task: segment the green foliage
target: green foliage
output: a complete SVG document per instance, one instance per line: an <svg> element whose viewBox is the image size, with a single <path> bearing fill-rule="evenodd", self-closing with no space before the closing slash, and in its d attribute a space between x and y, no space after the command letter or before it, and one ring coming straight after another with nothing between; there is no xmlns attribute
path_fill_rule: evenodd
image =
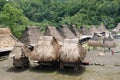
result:
<svg viewBox="0 0 120 80"><path fill-rule="evenodd" d="M40 27L43 32L47 25L53 25L57 27L60 25L65 24L66 24L70 25L75 24L80 27L81 25L99 25L102 23L109 29L110 29L116 26L120 21L120 1L118 0L11 0L7 1L5 0L1 0L0 3L0 24L5 25L10 27L15 35L19 37L21 35L21 31L23 31L25 26L28 25L36 25L40 26ZM91 26L87 26L89 27Z"/></svg>

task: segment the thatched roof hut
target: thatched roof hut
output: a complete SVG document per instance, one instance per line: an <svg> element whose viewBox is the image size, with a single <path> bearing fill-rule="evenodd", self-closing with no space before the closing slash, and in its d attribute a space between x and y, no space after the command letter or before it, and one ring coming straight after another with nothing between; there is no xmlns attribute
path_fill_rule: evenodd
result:
<svg viewBox="0 0 120 80"><path fill-rule="evenodd" d="M80 30L83 35L91 35L91 34L88 28L84 26L82 26L81 25Z"/></svg>
<svg viewBox="0 0 120 80"><path fill-rule="evenodd" d="M107 38L105 38L103 43L103 47L112 48L116 47L116 45L114 41L114 40L110 34L109 35Z"/></svg>
<svg viewBox="0 0 120 80"><path fill-rule="evenodd" d="M64 38L73 39L71 38L76 38L76 37L68 27L67 25L63 25L61 29L59 30L62 36L64 36Z"/></svg>
<svg viewBox="0 0 120 80"><path fill-rule="evenodd" d="M104 32L105 32L105 36L108 37L109 36L109 32L110 34L111 32L107 30L105 26L102 24L98 27L98 29L101 33Z"/></svg>
<svg viewBox="0 0 120 80"><path fill-rule="evenodd" d="M9 51L11 51L13 48L16 42L17 42L15 38L12 34L9 28L0 28L0 52Z"/></svg>
<svg viewBox="0 0 120 80"><path fill-rule="evenodd" d="M82 35L79 30L80 29L77 29L75 25L72 25L71 30L77 37L80 37Z"/></svg>
<svg viewBox="0 0 120 80"><path fill-rule="evenodd" d="M17 43L16 43L13 49L9 55L9 57L13 57L12 58L14 57L14 59L19 59L26 56L27 57L30 52L30 50L26 48L25 47L23 43L19 42Z"/></svg>
<svg viewBox="0 0 120 80"><path fill-rule="evenodd" d="M89 30L92 35L94 35L94 33L100 33L100 31L96 28L97 27L93 25Z"/></svg>
<svg viewBox="0 0 120 80"><path fill-rule="evenodd" d="M60 42L60 45L63 40L63 37L62 36L57 30L54 26L48 26L45 31L45 34L43 35L48 36L52 36L56 38L59 44Z"/></svg>
<svg viewBox="0 0 120 80"><path fill-rule="evenodd" d="M59 57L58 52L60 48L60 46L57 41L55 37L51 36L40 36L39 40L36 45L34 49L30 55L29 55L31 60L35 60L43 62L45 61L49 62L47 61L56 61L58 58Z"/></svg>
<svg viewBox="0 0 120 80"><path fill-rule="evenodd" d="M20 37L20 41L28 45L34 46L36 42L37 42L39 38L42 34L40 31L40 29L36 26L30 26L26 27L24 34L23 32L21 39Z"/></svg>
<svg viewBox="0 0 120 80"><path fill-rule="evenodd" d="M118 25L111 31L114 33L120 32L120 23L118 23Z"/></svg>
<svg viewBox="0 0 120 80"><path fill-rule="evenodd" d="M78 37L76 40L76 38L74 39L66 39L65 38L64 43L59 52L60 57L60 61L67 62L72 62L83 61L83 59L84 59L86 55L86 51L79 42L79 41Z"/></svg>
<svg viewBox="0 0 120 80"><path fill-rule="evenodd" d="M94 32L94 36L87 42L89 46L97 47L101 47L103 45L103 41L100 36L99 36L95 33Z"/></svg>

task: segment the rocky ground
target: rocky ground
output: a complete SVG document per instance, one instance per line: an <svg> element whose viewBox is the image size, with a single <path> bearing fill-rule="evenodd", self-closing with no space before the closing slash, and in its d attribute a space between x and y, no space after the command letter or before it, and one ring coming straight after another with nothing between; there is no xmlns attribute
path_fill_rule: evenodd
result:
<svg viewBox="0 0 120 80"><path fill-rule="evenodd" d="M5 60L2 61L1 59L0 64L0 80L119 80L120 78L120 46L119 39L116 40L117 46L118 47L111 49L115 51L115 54L111 54L111 51L107 51L107 48L105 54L103 48L97 48L97 50L93 50L92 47L90 51L88 51L85 61L89 62L90 64L91 65L81 66L79 71L76 72L71 69L72 68L68 69L68 68L62 71L60 70L56 67L45 67L41 68L34 64L30 65L32 66L26 69L17 69L13 67L12 63L12 59L5 57Z"/></svg>

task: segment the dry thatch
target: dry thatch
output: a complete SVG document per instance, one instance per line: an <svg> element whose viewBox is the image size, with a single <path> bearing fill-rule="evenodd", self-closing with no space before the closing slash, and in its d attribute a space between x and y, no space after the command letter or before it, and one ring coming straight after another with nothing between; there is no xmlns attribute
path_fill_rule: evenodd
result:
<svg viewBox="0 0 120 80"><path fill-rule="evenodd" d="M97 47L101 47L103 44L103 40L101 39L102 38L97 35L95 33L94 36L87 42L89 46Z"/></svg>
<svg viewBox="0 0 120 80"><path fill-rule="evenodd" d="M30 52L30 50L25 47L23 43L19 42L17 43L16 43L14 47L9 56L10 57L12 57L17 60L23 57L27 57Z"/></svg>
<svg viewBox="0 0 120 80"><path fill-rule="evenodd" d="M116 45L114 41L114 40L110 34L109 35L107 38L105 38L103 43L103 47L112 48L116 47Z"/></svg>
<svg viewBox="0 0 120 80"><path fill-rule="evenodd" d="M28 45L34 46L36 42L37 42L39 38L42 34L40 31L40 29L36 26L30 26L26 27L26 30L25 31L20 39L20 41Z"/></svg>
<svg viewBox="0 0 120 80"><path fill-rule="evenodd" d="M82 35L78 29L77 29L75 25L74 26L73 24L71 29L74 34L78 37L82 36Z"/></svg>
<svg viewBox="0 0 120 80"><path fill-rule="evenodd" d="M62 40L63 42L63 37L61 35L54 26L49 26L46 28L45 35L46 36L52 36L56 38L59 44L61 44Z"/></svg>
<svg viewBox="0 0 120 80"><path fill-rule="evenodd" d="M89 30L92 35L94 35L94 33L100 33L100 31L95 27L97 26L92 26Z"/></svg>
<svg viewBox="0 0 120 80"><path fill-rule="evenodd" d="M111 31L114 33L120 32L120 23L118 23L118 25Z"/></svg>
<svg viewBox="0 0 120 80"><path fill-rule="evenodd" d="M41 36L39 39L39 40L36 45L34 49L30 55L29 54L30 58L30 59L40 61L56 61L57 60L59 55L58 54L59 48L60 50L60 45L58 44L56 39L54 38L56 37L48 36Z"/></svg>
<svg viewBox="0 0 120 80"><path fill-rule="evenodd" d="M16 42L15 38L12 34L9 28L0 28L0 52L8 51L12 50Z"/></svg>
<svg viewBox="0 0 120 80"><path fill-rule="evenodd" d="M66 62L74 62L81 61L85 58L86 54L86 52L84 48L83 48L79 42L79 39L75 39L77 38L73 39L66 39L65 38L64 43L59 52L60 58L61 61Z"/></svg>
<svg viewBox="0 0 120 80"><path fill-rule="evenodd" d="M105 36L108 37L109 36L109 32L110 34L111 32L107 30L105 26L102 24L98 27L98 29L101 33L104 32L105 32Z"/></svg>
<svg viewBox="0 0 120 80"><path fill-rule="evenodd" d="M82 26L81 25L80 30L83 35L91 35L90 31L89 30L89 29L84 26Z"/></svg>
<svg viewBox="0 0 120 80"><path fill-rule="evenodd" d="M60 31L60 33L65 37L63 38L73 39L71 38L76 38L76 37L71 31L68 27L67 25L63 25Z"/></svg>
<svg viewBox="0 0 120 80"><path fill-rule="evenodd" d="M7 34L11 35L11 32L9 28L0 28L0 34Z"/></svg>

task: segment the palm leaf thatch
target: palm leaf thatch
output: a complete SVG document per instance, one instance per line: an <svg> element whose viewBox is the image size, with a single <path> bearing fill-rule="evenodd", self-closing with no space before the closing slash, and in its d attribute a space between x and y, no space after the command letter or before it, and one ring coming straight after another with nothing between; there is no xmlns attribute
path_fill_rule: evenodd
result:
<svg viewBox="0 0 120 80"><path fill-rule="evenodd" d="M20 41L24 43L25 44L33 46L35 46L35 43L38 41L39 37L43 34L39 31L41 30L36 26L29 26L27 27L26 28L26 29L24 33L23 32L21 39L20 37Z"/></svg>
<svg viewBox="0 0 120 80"><path fill-rule="evenodd" d="M65 38L64 43L59 52L60 58L61 61L66 62L74 62L81 61L85 58L86 54L86 50L83 48L79 42L79 39L75 39L77 38L73 39L66 39Z"/></svg>
<svg viewBox="0 0 120 80"><path fill-rule="evenodd" d="M83 35L91 35L91 34L88 28L84 26L82 26L81 25L80 30Z"/></svg>
<svg viewBox="0 0 120 80"><path fill-rule="evenodd" d="M11 57L17 60L23 57L27 57L30 52L30 50L25 47L23 43L19 42L17 43L16 43L14 47L9 56L10 57Z"/></svg>
<svg viewBox="0 0 120 80"><path fill-rule="evenodd" d="M94 33L94 36L87 42L89 46L97 47L101 47L103 45L103 41L100 36L99 36Z"/></svg>
<svg viewBox="0 0 120 80"><path fill-rule="evenodd" d="M82 37L82 35L78 29L77 29L75 25L72 25L71 29L74 34L79 38L81 35Z"/></svg>
<svg viewBox="0 0 120 80"><path fill-rule="evenodd" d="M51 36L41 36L39 39L39 40L36 45L34 49L30 55L29 55L31 60L44 61L56 61L57 60L59 55L58 56L58 52L60 48L60 46L57 41L55 37Z"/></svg>
<svg viewBox="0 0 120 80"><path fill-rule="evenodd" d="M76 37L68 27L67 25L63 25L61 29L60 30L61 35L65 37L63 38L73 39L71 38L76 38Z"/></svg>
<svg viewBox="0 0 120 80"><path fill-rule="evenodd" d="M54 26L48 26L45 31L45 36L52 36L56 38L59 44L62 44L63 40L63 37L62 36L57 30Z"/></svg>
<svg viewBox="0 0 120 80"><path fill-rule="evenodd" d="M116 47L116 45L114 41L114 40L110 34L109 35L108 37L104 39L103 47L112 48Z"/></svg>
<svg viewBox="0 0 120 80"><path fill-rule="evenodd" d="M0 52L9 51L11 51L13 48L16 42L16 40L14 36L12 34L9 28L0 28Z"/></svg>

